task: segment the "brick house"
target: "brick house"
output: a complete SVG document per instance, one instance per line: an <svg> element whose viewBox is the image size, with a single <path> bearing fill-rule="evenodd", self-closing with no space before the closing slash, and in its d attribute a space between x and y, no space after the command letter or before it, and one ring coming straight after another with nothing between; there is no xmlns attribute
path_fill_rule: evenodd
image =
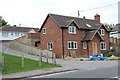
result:
<svg viewBox="0 0 120 80"><path fill-rule="evenodd" d="M40 33L40 46L38 46L42 49L47 49L51 51L56 54L56 57L63 58L68 56L75 57L90 56L95 54L99 54L105 52L105 51L109 51L109 30L105 28L105 26L104 25L100 23L100 15L96 14L94 17L95 19L93 20L84 18L80 18L67 16L52 14L48 14L39 31Z"/></svg>

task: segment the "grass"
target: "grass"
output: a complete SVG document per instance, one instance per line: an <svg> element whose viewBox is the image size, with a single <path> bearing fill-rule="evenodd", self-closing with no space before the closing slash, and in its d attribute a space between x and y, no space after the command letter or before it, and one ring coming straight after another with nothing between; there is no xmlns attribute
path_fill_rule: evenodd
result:
<svg viewBox="0 0 120 80"><path fill-rule="evenodd" d="M58 65L42 62L42 64L41 62L42 66L39 66L39 62L31 59L25 58L24 59L24 68L22 67L21 62L21 60L22 62L21 57L11 55L7 54L3 54L5 61L5 65L4 63L5 66L3 70L2 69L2 74L7 74L19 72L30 71L30 70L43 69L50 68L60 67L62 66Z"/></svg>
<svg viewBox="0 0 120 80"><path fill-rule="evenodd" d="M112 60L120 60L120 57L110 57L107 59Z"/></svg>

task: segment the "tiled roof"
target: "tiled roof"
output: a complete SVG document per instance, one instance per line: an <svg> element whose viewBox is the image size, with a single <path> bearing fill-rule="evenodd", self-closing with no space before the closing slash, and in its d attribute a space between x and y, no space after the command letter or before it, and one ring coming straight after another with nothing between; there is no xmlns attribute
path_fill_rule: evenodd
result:
<svg viewBox="0 0 120 80"><path fill-rule="evenodd" d="M89 41L93 39L96 34L98 34L100 37L102 41L103 39L100 34L99 34L97 30L94 30L92 31L85 32L87 33L85 35L81 41Z"/></svg>
<svg viewBox="0 0 120 80"><path fill-rule="evenodd" d="M102 24L98 22L98 21L90 19L79 18L75 17L66 16L53 14L49 14L55 21L60 27L69 27L67 25L71 23L73 21L77 24L79 28L84 29L97 29L101 26L96 26L96 24ZM92 27L89 27L85 24L88 24Z"/></svg>
<svg viewBox="0 0 120 80"><path fill-rule="evenodd" d="M15 32L28 32L32 29L36 32L38 32L39 28L35 28L25 27L16 27L6 26L2 26L4 27L0 27L0 31L4 31Z"/></svg>

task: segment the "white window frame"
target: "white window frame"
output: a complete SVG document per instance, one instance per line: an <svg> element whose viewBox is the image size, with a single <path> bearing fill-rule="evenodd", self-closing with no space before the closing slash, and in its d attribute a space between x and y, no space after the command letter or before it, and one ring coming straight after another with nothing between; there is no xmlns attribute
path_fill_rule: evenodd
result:
<svg viewBox="0 0 120 80"><path fill-rule="evenodd" d="M46 34L46 28L43 28L43 34Z"/></svg>
<svg viewBox="0 0 120 80"><path fill-rule="evenodd" d="M100 50L106 50L106 42L101 42L100 45Z"/></svg>
<svg viewBox="0 0 120 80"><path fill-rule="evenodd" d="M104 36L105 34L105 30L104 29L100 29L100 35Z"/></svg>
<svg viewBox="0 0 120 80"><path fill-rule="evenodd" d="M48 50L52 50L53 48L53 42L49 42L48 44L47 42L47 46Z"/></svg>
<svg viewBox="0 0 120 80"><path fill-rule="evenodd" d="M76 41L68 41L68 49L77 49L77 42ZM72 46L72 43L73 43L73 46ZM72 47L74 47L72 48ZM69 45L70 44L70 45Z"/></svg>
<svg viewBox="0 0 120 80"><path fill-rule="evenodd" d="M2 37L8 37L9 34L7 32L3 32L2 35Z"/></svg>
<svg viewBox="0 0 120 80"><path fill-rule="evenodd" d="M87 42L83 42L83 49L87 49Z"/></svg>
<svg viewBox="0 0 120 80"><path fill-rule="evenodd" d="M76 27L74 26L69 26L68 29L69 34L76 34Z"/></svg>

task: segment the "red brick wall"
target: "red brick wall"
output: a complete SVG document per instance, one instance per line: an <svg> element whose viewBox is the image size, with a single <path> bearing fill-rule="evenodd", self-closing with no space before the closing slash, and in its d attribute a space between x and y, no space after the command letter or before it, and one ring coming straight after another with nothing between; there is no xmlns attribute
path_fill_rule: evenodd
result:
<svg viewBox="0 0 120 80"><path fill-rule="evenodd" d="M68 32L68 28L66 28L63 30L64 34L64 52L65 56L69 56L70 54L71 49L68 49L68 41L76 41L77 43L77 49L72 50L75 51L77 56L78 57L80 57L83 53L82 54L82 49L81 45L82 47L81 39L82 39L84 35L84 31L78 29L78 27L75 28L77 28L76 33L77 34L69 34ZM70 25L74 25L76 24L72 24Z"/></svg>
<svg viewBox="0 0 120 80"><path fill-rule="evenodd" d="M98 34L96 34L93 39L93 40L88 43L89 49L89 56L93 55L92 41L93 42L97 42L97 53L100 53L100 38Z"/></svg>
<svg viewBox="0 0 120 80"><path fill-rule="evenodd" d="M28 38L39 39L40 37L40 33L29 33L28 36Z"/></svg>
<svg viewBox="0 0 120 80"><path fill-rule="evenodd" d="M56 57L62 57L62 53L63 55L62 50L62 31L60 27L50 18L52 17L48 17L47 21L46 22L43 26L43 28L46 28L46 34L43 34L43 30L41 30L40 39L40 47L42 50L46 50L47 48L47 43L49 42L53 42L53 48L52 52L56 54Z"/></svg>
<svg viewBox="0 0 120 80"><path fill-rule="evenodd" d="M106 50L101 50L101 52L105 52L110 50L110 43L109 32L108 33L105 29L105 34L106 35L102 36L106 43L106 48L107 46ZM104 29L102 26L100 29Z"/></svg>

